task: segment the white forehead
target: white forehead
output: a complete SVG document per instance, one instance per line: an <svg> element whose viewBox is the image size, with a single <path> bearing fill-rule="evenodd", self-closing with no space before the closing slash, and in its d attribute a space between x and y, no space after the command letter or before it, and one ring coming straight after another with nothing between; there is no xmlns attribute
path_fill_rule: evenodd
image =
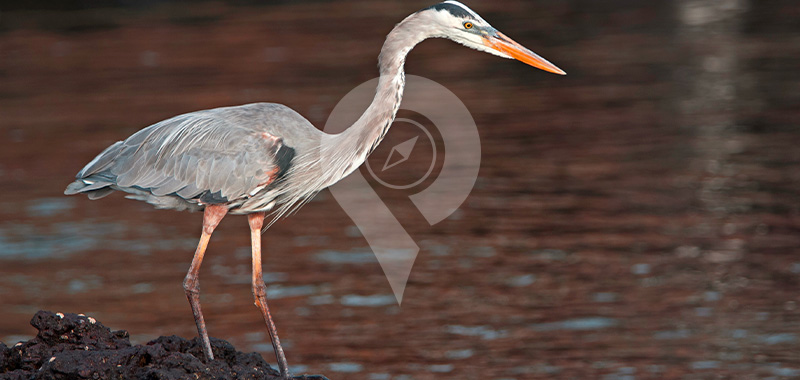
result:
<svg viewBox="0 0 800 380"><path fill-rule="evenodd" d="M459 7L477 19L482 20L480 16L465 5L457 1L453 0L449 0L442 2L444 3L453 5Z"/></svg>
<svg viewBox="0 0 800 380"><path fill-rule="evenodd" d="M451 19L455 18L458 19L473 19L479 22L488 24L482 17L465 5L455 0L447 0L432 7L436 12L439 19Z"/></svg>

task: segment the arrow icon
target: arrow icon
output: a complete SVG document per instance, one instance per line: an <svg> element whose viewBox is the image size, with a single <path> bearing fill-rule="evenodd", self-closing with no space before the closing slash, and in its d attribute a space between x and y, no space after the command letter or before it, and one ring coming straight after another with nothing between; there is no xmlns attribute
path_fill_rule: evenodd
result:
<svg viewBox="0 0 800 380"><path fill-rule="evenodd" d="M398 144L394 146L390 152L382 169L384 171L393 167L407 160L411 153L419 136L416 136L408 140ZM395 157L396 152L398 156L393 163L392 161L393 157Z"/></svg>

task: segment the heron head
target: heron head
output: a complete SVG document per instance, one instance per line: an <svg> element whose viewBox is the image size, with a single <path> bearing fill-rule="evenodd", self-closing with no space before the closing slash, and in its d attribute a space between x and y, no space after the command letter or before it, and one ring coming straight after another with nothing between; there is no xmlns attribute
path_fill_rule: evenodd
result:
<svg viewBox="0 0 800 380"><path fill-rule="evenodd" d="M476 13L458 1L448 0L421 10L417 14L427 18L436 25L436 37L447 38L471 48L509 59L515 59L537 68L550 72L562 75L567 75L564 71L525 47L512 40L493 27Z"/></svg>

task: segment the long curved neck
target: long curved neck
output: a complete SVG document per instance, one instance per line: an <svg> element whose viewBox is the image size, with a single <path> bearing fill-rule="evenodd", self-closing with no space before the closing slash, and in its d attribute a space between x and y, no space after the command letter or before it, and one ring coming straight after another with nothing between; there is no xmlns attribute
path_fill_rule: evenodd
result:
<svg viewBox="0 0 800 380"><path fill-rule="evenodd" d="M354 124L335 138L334 149L339 152L347 152L348 156L344 161L350 161L342 174L346 175L363 163L366 158L377 146L382 140L390 127L399 108L402 98L405 81L403 68L407 54L415 45L430 36L424 23L417 19L417 14L412 14L400 23L389 33L379 55L379 69L380 75L375 96L367 109Z"/></svg>

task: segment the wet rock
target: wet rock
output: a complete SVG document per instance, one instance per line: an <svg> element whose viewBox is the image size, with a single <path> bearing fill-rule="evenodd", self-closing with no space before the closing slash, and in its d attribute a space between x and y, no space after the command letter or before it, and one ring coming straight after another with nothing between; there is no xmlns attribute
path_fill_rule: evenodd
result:
<svg viewBox="0 0 800 380"><path fill-rule="evenodd" d="M0 342L0 379L156 379L279 379L277 371L269 366L258 353L241 353L226 341L212 338L211 343L216 359L210 363L205 363L199 338L189 340L176 336L160 337L143 345L131 345L126 330L112 331L93 318L76 314L40 311L31 319L31 324L39 331L36 337L26 342L20 342L10 347Z"/></svg>

